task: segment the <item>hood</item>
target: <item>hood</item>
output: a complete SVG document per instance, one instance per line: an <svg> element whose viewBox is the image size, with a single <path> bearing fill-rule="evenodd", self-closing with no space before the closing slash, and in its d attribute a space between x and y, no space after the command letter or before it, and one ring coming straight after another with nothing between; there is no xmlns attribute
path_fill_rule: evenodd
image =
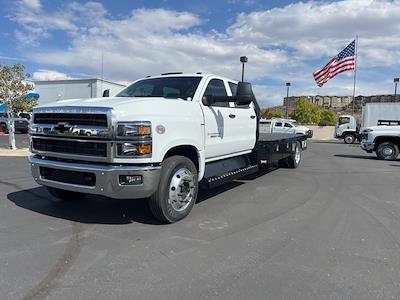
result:
<svg viewBox="0 0 400 300"><path fill-rule="evenodd" d="M150 116L158 116L165 115L173 117L174 115L187 113L187 109L193 106L194 102L180 99L175 99L156 97L142 97L144 98L136 97L101 97L103 98L75 99L63 100L37 107L40 108L76 107L112 108L118 120L125 121L133 120L131 118L150 118Z"/></svg>
<svg viewBox="0 0 400 300"><path fill-rule="evenodd" d="M395 131L399 131L400 134L400 126L392 126L382 125L380 126L373 126L364 128L360 131L368 130L377 131L391 131L391 132Z"/></svg>
<svg viewBox="0 0 400 300"><path fill-rule="evenodd" d="M156 97L142 97L144 98L136 97L102 97L100 98L74 99L70 99L62 100L46 104L42 106L37 107L52 107L69 106L92 107L100 107L113 108L117 108L126 104L140 103L145 101L146 103L164 101L173 100L177 99L168 99Z"/></svg>
<svg viewBox="0 0 400 300"><path fill-rule="evenodd" d="M298 126L300 125L296 126L296 129L299 130L306 131L310 130L308 127L304 126Z"/></svg>

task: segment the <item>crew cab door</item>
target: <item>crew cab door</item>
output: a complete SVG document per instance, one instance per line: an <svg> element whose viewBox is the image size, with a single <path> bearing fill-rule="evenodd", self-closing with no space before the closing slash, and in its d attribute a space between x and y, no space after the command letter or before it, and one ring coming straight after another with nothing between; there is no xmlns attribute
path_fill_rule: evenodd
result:
<svg viewBox="0 0 400 300"><path fill-rule="evenodd" d="M244 110L235 107L233 103L223 102L216 102L209 106L202 103L205 125L205 154L206 160L214 160L220 157L231 156L244 151L252 149L255 142L255 125L253 130L249 120L251 120L249 112L247 122L244 122ZM227 90L231 95L227 82L222 79L213 78L206 83L206 87L203 96L207 95L218 96L229 96ZM254 124L257 122L253 120Z"/></svg>
<svg viewBox="0 0 400 300"><path fill-rule="evenodd" d="M238 105L235 103L230 103L231 108L232 112L235 116L231 121L233 133L232 134L235 140L234 145L231 146L238 152L249 150L254 148L256 142L257 118L255 110L252 103L249 105ZM237 84L233 82L228 81L228 90L230 96L236 96L237 88Z"/></svg>

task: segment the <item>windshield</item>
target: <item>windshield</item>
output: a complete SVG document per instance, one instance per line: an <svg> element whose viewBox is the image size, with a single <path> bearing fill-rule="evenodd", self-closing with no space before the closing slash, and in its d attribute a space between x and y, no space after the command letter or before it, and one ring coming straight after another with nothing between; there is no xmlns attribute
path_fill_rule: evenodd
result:
<svg viewBox="0 0 400 300"><path fill-rule="evenodd" d="M141 80L132 84L126 88L116 95L116 97L153 97L174 98L178 98L186 100L192 99L200 81L202 77L167 77L163 78L154 78Z"/></svg>

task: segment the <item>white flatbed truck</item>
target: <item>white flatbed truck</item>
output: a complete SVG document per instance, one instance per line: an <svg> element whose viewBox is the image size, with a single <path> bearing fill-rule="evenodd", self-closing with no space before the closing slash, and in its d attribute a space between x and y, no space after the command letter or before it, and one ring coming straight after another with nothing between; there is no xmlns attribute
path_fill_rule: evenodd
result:
<svg viewBox="0 0 400 300"><path fill-rule="evenodd" d="M282 167L295 168L300 164L302 151L306 148L307 135L285 134L268 134L259 132L259 107L249 84L210 74L193 74L170 73L159 76L153 76L137 80L113 97L88 99L63 100L34 109L30 133L30 145L33 155L29 157L33 177L38 184L45 186L56 199L65 201L92 193L118 199L148 198L152 214L162 222L173 223L187 216L196 202L200 182L209 188L257 171L261 166L276 162Z"/></svg>

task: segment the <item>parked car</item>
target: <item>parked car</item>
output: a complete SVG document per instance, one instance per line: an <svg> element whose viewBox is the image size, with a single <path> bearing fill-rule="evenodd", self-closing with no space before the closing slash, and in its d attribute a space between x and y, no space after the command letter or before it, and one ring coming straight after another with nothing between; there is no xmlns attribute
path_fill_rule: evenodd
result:
<svg viewBox="0 0 400 300"><path fill-rule="evenodd" d="M32 116L32 113L25 112L21 112L17 115L19 115L19 117L24 118L28 120L30 120Z"/></svg>
<svg viewBox="0 0 400 300"><path fill-rule="evenodd" d="M14 125L15 131L17 131L21 133L27 133L29 128L29 122L27 119L19 117L17 114L13 113L14 121ZM0 115L0 132L3 132L8 133L9 130L8 125L8 117L7 113L1 112Z"/></svg>
<svg viewBox="0 0 400 300"><path fill-rule="evenodd" d="M292 119L274 118L270 119L260 119L260 132L269 133L278 133L299 134L303 134L310 138L313 136L313 131L307 127L296 124L296 121Z"/></svg>

